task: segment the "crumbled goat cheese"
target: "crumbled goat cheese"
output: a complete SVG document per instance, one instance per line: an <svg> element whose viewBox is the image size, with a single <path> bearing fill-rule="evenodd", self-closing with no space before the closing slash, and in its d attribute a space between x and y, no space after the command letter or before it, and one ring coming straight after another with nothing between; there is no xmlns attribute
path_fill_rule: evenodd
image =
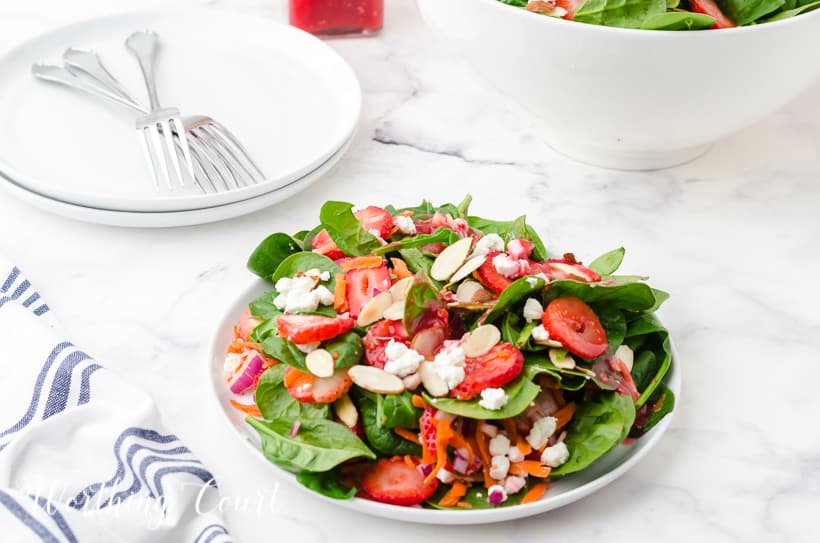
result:
<svg viewBox="0 0 820 543"><path fill-rule="evenodd" d="M281 278L275 283L275 288L279 294L273 301L276 307L287 312L311 312L316 311L319 305L332 305L334 300L334 294L323 285L317 285L318 280L326 274L329 280L327 272L319 273L319 270L309 270L317 272L314 276L306 274L292 278Z"/></svg>
<svg viewBox="0 0 820 543"><path fill-rule="evenodd" d="M503 388L486 388L481 391L481 399L479 403L480 406L490 410L498 410L504 407L507 403L509 399Z"/></svg>
<svg viewBox="0 0 820 543"><path fill-rule="evenodd" d="M488 448L490 455L494 456L501 455L507 455L510 448L510 441L508 437L502 434L498 434L489 441L489 446Z"/></svg>
<svg viewBox="0 0 820 543"><path fill-rule="evenodd" d="M532 329L531 336L535 341L548 341L550 338L549 333L543 325L539 325Z"/></svg>
<svg viewBox="0 0 820 543"><path fill-rule="evenodd" d="M394 218L394 223L398 228L401 233L408 235L415 235L417 232L415 224L412 218L407 216L399 215Z"/></svg>
<svg viewBox="0 0 820 543"><path fill-rule="evenodd" d="M463 348L457 343L449 344L437 354L432 364L433 369L449 388L452 389L462 382L465 377L464 365L465 361L465 354Z"/></svg>
<svg viewBox="0 0 820 543"><path fill-rule="evenodd" d="M477 241L473 255L485 255L493 251L500 251L504 250L504 240L497 234L492 233L486 235Z"/></svg>
<svg viewBox="0 0 820 543"><path fill-rule="evenodd" d="M387 372L400 377L406 377L414 373L418 370L420 364L425 358L414 350L401 343L391 339L385 349L385 354L388 359L383 369Z"/></svg>
<svg viewBox="0 0 820 543"><path fill-rule="evenodd" d="M524 318L528 321L536 321L541 319L543 315L544 310L542 305L537 299L533 298L528 298L525 303L523 313Z"/></svg>
<svg viewBox="0 0 820 543"><path fill-rule="evenodd" d="M518 446L511 446L507 454L511 462L516 462L523 461L525 457L523 453Z"/></svg>
<svg viewBox="0 0 820 543"><path fill-rule="evenodd" d="M541 456L541 462L551 467L556 468L566 463L569 458L569 451L564 442L560 442L544 449Z"/></svg>
<svg viewBox="0 0 820 543"><path fill-rule="evenodd" d="M509 470L510 464L509 458L503 455L496 455L491 457L491 464L489 472L491 478L498 480L504 479L507 475Z"/></svg>
<svg viewBox="0 0 820 543"><path fill-rule="evenodd" d="M548 440L555 431L557 426L557 419L554 417L548 416L536 420L526 439L529 444L535 449L540 449Z"/></svg>

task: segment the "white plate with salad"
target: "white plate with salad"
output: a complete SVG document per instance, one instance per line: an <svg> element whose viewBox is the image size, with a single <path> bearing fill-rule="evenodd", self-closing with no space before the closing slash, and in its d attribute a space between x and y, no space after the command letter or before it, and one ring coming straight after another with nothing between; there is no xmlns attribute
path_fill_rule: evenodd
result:
<svg viewBox="0 0 820 543"><path fill-rule="evenodd" d="M646 278L615 274L625 253L621 247L584 265L571 254L551 258L537 234L522 217L505 222L468 215L469 196L461 204L402 208L369 206L354 212L352 203L328 201L320 208L320 223L310 231L271 234L250 256L247 267L259 277L226 311L213 342L209 370L216 397L230 425L253 452L281 470L286 479L340 505L372 515L413 522L453 524L475 524L521 518L557 508L589 495L622 475L648 453L667 429L680 389L680 376L668 333L654 314L668 295L647 285Z"/></svg>

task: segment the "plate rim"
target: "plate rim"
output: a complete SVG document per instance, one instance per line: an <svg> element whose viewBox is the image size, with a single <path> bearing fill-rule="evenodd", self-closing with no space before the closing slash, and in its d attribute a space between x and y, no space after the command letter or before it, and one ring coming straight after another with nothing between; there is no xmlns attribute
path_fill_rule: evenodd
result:
<svg viewBox="0 0 820 543"><path fill-rule="evenodd" d="M250 449L252 455L269 468L273 468L276 477L323 501L354 511L378 517L413 523L440 525L476 525L507 521L541 514L585 498L618 479L642 460L655 448L666 432L679 409L682 380L678 354L674 343L670 337L672 360L669 370L663 380L676 396L676 408L642 438L644 444L614 469L590 481L556 496L543 498L531 503L493 509L451 511L413 508L390 505L360 498L337 500L313 492L299 484L294 474L283 469L266 459L260 448L241 432L228 415L228 409L222 404L220 384L226 390L221 364L215 362L224 359L223 336L239 316L238 305L241 300L246 300L245 305L258 294L264 285L271 285L259 277L249 281L236 297L226 304L213 329L205 362L208 375L208 394L220 413L219 418L229 427L231 432Z"/></svg>

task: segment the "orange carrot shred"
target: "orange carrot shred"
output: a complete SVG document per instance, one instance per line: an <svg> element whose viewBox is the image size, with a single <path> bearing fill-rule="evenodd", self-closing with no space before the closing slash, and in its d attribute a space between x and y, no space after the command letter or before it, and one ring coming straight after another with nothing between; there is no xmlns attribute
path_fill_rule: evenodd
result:
<svg viewBox="0 0 820 543"><path fill-rule="evenodd" d="M521 504L531 503L540 499L546 491L548 487L547 483L541 482L534 485L529 489L521 500Z"/></svg>
<svg viewBox="0 0 820 543"><path fill-rule="evenodd" d="M447 452L447 445L453 435L451 424L452 421L448 418L443 418L435 421L436 431L436 461L434 466L430 473L425 479L425 483L428 484L436 477L439 471L445 467L448 461Z"/></svg>
<svg viewBox="0 0 820 543"><path fill-rule="evenodd" d="M457 505L461 498L465 496L468 489L467 485L460 481L454 481L451 487L439 502L439 506L450 507Z"/></svg>
<svg viewBox="0 0 820 543"><path fill-rule="evenodd" d="M379 268L383 263L382 257L376 256L362 256L353 258L342 263L341 267L343 271L348 271L356 269Z"/></svg>
<svg viewBox="0 0 820 543"><path fill-rule="evenodd" d="M409 270L405 262L398 258L390 258L393 268L393 272L396 276L398 280L408 277L411 277L413 274Z"/></svg>
<svg viewBox="0 0 820 543"><path fill-rule="evenodd" d="M453 436L450 440L449 444L456 448L461 448L466 449L468 456L468 461L472 464L475 458L475 454L470 444L461 433L454 429L453 432Z"/></svg>
<svg viewBox="0 0 820 543"><path fill-rule="evenodd" d="M344 278L344 274L336 274L336 284L334 292L334 308L339 312L343 312L348 311L346 293L346 282Z"/></svg>
<svg viewBox="0 0 820 543"><path fill-rule="evenodd" d="M471 509L473 505L467 502L465 502L461 501L457 503L456 506L460 508Z"/></svg>
<svg viewBox="0 0 820 543"><path fill-rule="evenodd" d="M553 414L552 416L557 419L556 430L561 429L569 423L573 416L575 412L576 406L574 402L570 402L565 405Z"/></svg>
<svg viewBox="0 0 820 543"><path fill-rule="evenodd" d="M427 403L422 396L418 395L419 394L416 394L412 395L411 400L413 406L422 409L428 407Z"/></svg>
<svg viewBox="0 0 820 543"><path fill-rule="evenodd" d="M408 454L403 457L405 464L409 467L415 470L416 466L416 465L411 455Z"/></svg>
<svg viewBox="0 0 820 543"><path fill-rule="evenodd" d="M393 431L399 436L407 440L420 445L420 440L418 434L408 429L404 428L394 428Z"/></svg>
<svg viewBox="0 0 820 543"><path fill-rule="evenodd" d="M262 415L258 408L255 404L245 405L247 404L242 404L232 399L231 398L230 404L235 408L247 414L258 418L262 418Z"/></svg>
<svg viewBox="0 0 820 543"><path fill-rule="evenodd" d="M524 461L512 463L509 469L510 474L521 476L529 475L534 477L545 478L549 476L551 469L549 466L542 465L540 462L531 460L524 460Z"/></svg>

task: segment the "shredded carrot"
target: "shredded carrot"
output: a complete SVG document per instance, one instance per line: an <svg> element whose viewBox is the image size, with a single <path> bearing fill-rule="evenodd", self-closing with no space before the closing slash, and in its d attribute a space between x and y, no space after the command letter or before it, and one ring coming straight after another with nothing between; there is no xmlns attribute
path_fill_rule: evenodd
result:
<svg viewBox="0 0 820 543"><path fill-rule="evenodd" d="M460 481L454 481L451 487L439 502L439 506L450 507L457 505L461 498L465 496L468 489L467 485Z"/></svg>
<svg viewBox="0 0 820 543"><path fill-rule="evenodd" d="M334 291L334 307L338 312L342 313L348 310L348 307L346 293L346 282L344 278L344 274L336 274L336 285Z"/></svg>
<svg viewBox="0 0 820 543"><path fill-rule="evenodd" d="M348 271L356 269L360 269L377 268L383 265L383 261L382 257L376 256L362 256L353 258L342 263L341 266L343 271Z"/></svg>
<svg viewBox="0 0 820 543"><path fill-rule="evenodd" d="M453 432L453 436L450 440L449 444L456 448L462 448L467 450L468 457L468 461L472 464L474 460L475 456L474 450L469 443L461 433L454 429Z"/></svg>
<svg viewBox="0 0 820 543"><path fill-rule="evenodd" d="M488 436L480 430L480 425L476 425L475 438L479 455L482 462L483 473L485 486L488 488L497 483L490 475L490 469L491 461L489 453L489 449Z"/></svg>
<svg viewBox="0 0 820 543"><path fill-rule="evenodd" d="M408 454L403 457L405 464L409 467L415 470L416 466L416 465L411 455Z"/></svg>
<svg viewBox="0 0 820 543"><path fill-rule="evenodd" d="M532 448L527 441L520 436L516 425L514 419L503 419L501 422L509 438L513 445L518 447L518 448L525 457L532 452Z"/></svg>
<svg viewBox="0 0 820 543"><path fill-rule="evenodd" d="M471 509L473 505L467 502L465 502L461 501L457 503L456 506L460 508Z"/></svg>
<svg viewBox="0 0 820 543"><path fill-rule="evenodd" d="M545 478L549 476L551 470L550 466L546 466L537 461L529 460L524 460L524 461L512 463L509 469L509 473L514 475L523 476L528 475L541 478Z"/></svg>
<svg viewBox="0 0 820 543"><path fill-rule="evenodd" d="M548 486L546 482L541 482L532 486L526 493L522 499L520 503L523 504L530 503L539 500L547 490Z"/></svg>
<svg viewBox="0 0 820 543"><path fill-rule="evenodd" d="M257 343L244 340L240 338L236 338L229 346L227 350L229 353L238 354L250 349L256 350L261 352L261 345Z"/></svg>
<svg viewBox="0 0 820 543"><path fill-rule="evenodd" d="M447 445L453 435L451 424L452 420L446 417L441 419L434 419L436 428L436 461L432 470L425 480L426 484L430 483L437 475L439 471L445 467L448 461L447 452Z"/></svg>
<svg viewBox="0 0 820 543"><path fill-rule="evenodd" d="M417 408L424 409L428 407L427 403L422 396L417 394L413 394L411 398L412 405Z"/></svg>
<svg viewBox="0 0 820 543"><path fill-rule="evenodd" d="M413 274L409 270L405 262L398 258L390 258L393 268L393 272L396 276L398 280L408 277L411 277Z"/></svg>
<svg viewBox="0 0 820 543"><path fill-rule="evenodd" d="M420 440L418 434L412 431L405 428L394 428L393 431L399 436L407 440L420 445Z"/></svg>
<svg viewBox="0 0 820 543"><path fill-rule="evenodd" d="M258 408L255 404L245 405L247 404L242 404L232 399L231 398L230 404L235 408L247 414L255 417L262 418L262 415Z"/></svg>
<svg viewBox="0 0 820 543"><path fill-rule="evenodd" d="M557 419L556 430L560 429L567 425L570 421L575 412L576 406L574 402L570 402L565 405L556 412L551 415Z"/></svg>

